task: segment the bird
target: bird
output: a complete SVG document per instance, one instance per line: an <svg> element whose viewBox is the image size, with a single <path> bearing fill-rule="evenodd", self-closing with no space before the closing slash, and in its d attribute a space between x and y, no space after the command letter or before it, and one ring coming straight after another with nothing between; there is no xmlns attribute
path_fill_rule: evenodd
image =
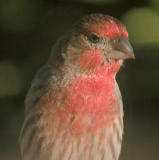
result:
<svg viewBox="0 0 159 160"><path fill-rule="evenodd" d="M83 17L73 25L71 29L58 39L52 48L50 56L47 61L36 74L33 80L30 88L26 96L25 103L25 110L24 121L20 136L20 150L22 160L118 160L120 155L123 131L123 104L121 94L115 78L117 73L125 60L135 58L133 50L128 38L128 33L124 24L117 19L111 16L98 13L93 13Z"/></svg>

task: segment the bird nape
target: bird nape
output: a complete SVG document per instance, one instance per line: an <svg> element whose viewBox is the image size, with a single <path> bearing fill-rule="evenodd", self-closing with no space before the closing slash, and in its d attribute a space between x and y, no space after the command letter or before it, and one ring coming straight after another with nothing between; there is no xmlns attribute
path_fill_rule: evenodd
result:
<svg viewBox="0 0 159 160"><path fill-rule="evenodd" d="M128 34L124 25L118 20L110 16L99 14L92 14L82 18L74 25L72 29L59 39L55 44L48 62L39 70L34 79L26 97L25 104L26 108L25 113L25 118L20 138L20 147L22 160L118 160L121 148L123 128L123 109L122 100L118 86L114 77L125 59L134 58L133 50L128 40Z"/></svg>

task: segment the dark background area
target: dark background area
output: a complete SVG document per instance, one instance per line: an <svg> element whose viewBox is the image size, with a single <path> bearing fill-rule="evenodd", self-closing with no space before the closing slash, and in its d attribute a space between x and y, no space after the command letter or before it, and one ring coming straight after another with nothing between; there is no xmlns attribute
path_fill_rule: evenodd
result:
<svg viewBox="0 0 159 160"><path fill-rule="evenodd" d="M120 160L159 160L159 73L159 0L94 0L60 0L56 1L50 0L0 0L0 160L20 160L18 142L18 138L23 121L24 105L24 99L27 91L30 86L31 81L38 68L45 63L50 53L51 48L57 38L70 28L79 18L90 13L100 13L112 15L120 19L127 27L129 34L130 40L133 46L136 57L136 60L128 60L118 73L117 77L123 97L125 115L124 119L125 129L123 144Z"/></svg>

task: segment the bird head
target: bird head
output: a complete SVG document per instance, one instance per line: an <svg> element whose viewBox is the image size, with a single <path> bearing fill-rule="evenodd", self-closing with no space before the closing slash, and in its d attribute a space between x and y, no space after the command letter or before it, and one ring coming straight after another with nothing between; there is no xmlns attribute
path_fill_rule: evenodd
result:
<svg viewBox="0 0 159 160"><path fill-rule="evenodd" d="M108 68L117 68L112 72L117 72L122 64L123 60L128 59L134 59L134 55L133 50L130 43L129 43L127 31L125 27L120 21L113 17L101 14L91 14L86 16L79 20L75 25L72 30L69 31L66 35L59 39L54 48L55 48L54 52L57 52L52 56L57 56L55 59L62 57L62 63L67 64L64 66L68 66L68 64L77 68L81 71L91 71L104 66ZM58 54L61 53L61 56Z"/></svg>
<svg viewBox="0 0 159 160"><path fill-rule="evenodd" d="M87 16L86 16L79 21L75 26L71 32L69 41L69 45L67 49L67 53L66 57L70 59L72 63L73 63L79 66L83 69L94 69L102 65L106 65L111 62L114 62L114 64L120 61L121 63L124 59L128 59L130 58L134 59L134 55L133 50L128 40L128 34L126 29L124 25L118 20L110 16L108 16L100 14L92 14Z"/></svg>

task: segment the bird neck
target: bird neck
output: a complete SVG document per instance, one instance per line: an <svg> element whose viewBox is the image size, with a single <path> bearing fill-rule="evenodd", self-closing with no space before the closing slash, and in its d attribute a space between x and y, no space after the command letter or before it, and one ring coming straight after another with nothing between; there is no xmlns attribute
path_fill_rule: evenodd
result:
<svg viewBox="0 0 159 160"><path fill-rule="evenodd" d="M45 119L50 122L56 121L64 127L71 129L73 134L78 136L84 134L84 132L96 133L102 129L103 127L111 125L114 120L118 114L118 109L116 106L116 101L114 92L115 84L115 73L119 70L120 66L120 62L109 62L109 64L98 67L90 72L81 75L79 74L70 78L69 82L64 85L60 90L56 91L56 97L55 97L55 91L50 90L45 97L52 95L54 97L50 98L44 99L45 105L44 103L45 115ZM45 103L50 99L56 99L56 101ZM56 115L47 116L52 112L54 113L56 111Z"/></svg>
<svg viewBox="0 0 159 160"><path fill-rule="evenodd" d="M65 110L60 112L59 117L63 122L62 123L67 125L71 124L72 131L77 135L78 135L82 134L85 130L85 132L95 132L106 125L110 125L114 118L116 117L118 108L115 107L115 98L114 91L115 81L115 77L114 77L116 72L120 67L120 66L119 62L111 62L105 66L100 67L91 72L91 73L80 76L74 77L71 81L65 88L61 95L65 97ZM67 112L68 116L65 116ZM89 125L88 123L89 120Z"/></svg>
<svg viewBox="0 0 159 160"><path fill-rule="evenodd" d="M89 114L93 112L101 112L101 109L109 110L114 104L113 90L115 83L115 76L120 67L120 62L111 62L107 64L99 67L98 67L90 72L88 73L84 73L84 74L73 77L69 84L65 87L66 94L68 95L67 104L69 107L78 112Z"/></svg>

